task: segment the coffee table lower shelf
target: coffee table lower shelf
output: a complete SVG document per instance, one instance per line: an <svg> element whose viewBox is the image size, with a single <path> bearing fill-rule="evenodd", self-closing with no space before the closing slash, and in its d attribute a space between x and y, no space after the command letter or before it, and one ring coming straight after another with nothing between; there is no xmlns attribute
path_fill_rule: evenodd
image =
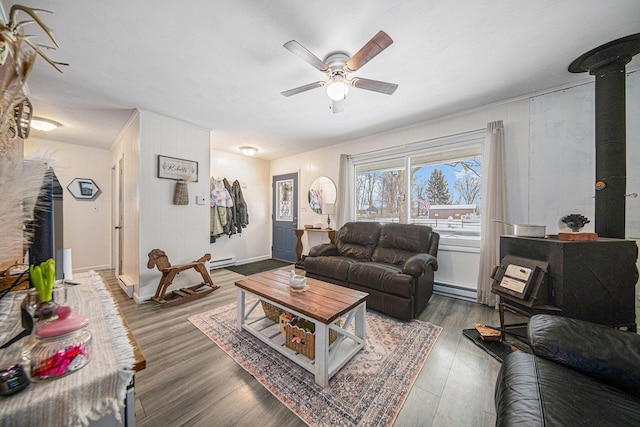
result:
<svg viewBox="0 0 640 427"><path fill-rule="evenodd" d="M315 361L285 346L285 334L281 334L279 324L265 317L261 310L255 310L260 304L261 299L296 316L312 320L295 310L280 305L272 301L254 294L238 287L237 292L237 331L245 330L253 335L269 346L314 375L316 383L323 387L327 387L330 378L337 372L357 353L364 347L366 324L366 305L364 301L329 325L313 320L315 327ZM338 338L329 345L329 330L337 331ZM247 302L246 295L255 296L255 301ZM351 324L355 325L351 330L347 330ZM341 325L336 324L342 320Z"/></svg>

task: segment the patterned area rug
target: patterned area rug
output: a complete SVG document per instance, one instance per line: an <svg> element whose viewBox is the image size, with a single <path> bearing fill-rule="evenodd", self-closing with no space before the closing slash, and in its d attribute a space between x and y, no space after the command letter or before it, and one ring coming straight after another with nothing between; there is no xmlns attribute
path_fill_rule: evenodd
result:
<svg viewBox="0 0 640 427"><path fill-rule="evenodd" d="M190 317L192 323L219 346L307 424L311 426L388 426L392 425L442 328L424 321L401 322L375 312L367 312L367 345L330 380L328 388L324 389L315 383L314 375L290 361L245 331L239 334L236 330L236 303Z"/></svg>

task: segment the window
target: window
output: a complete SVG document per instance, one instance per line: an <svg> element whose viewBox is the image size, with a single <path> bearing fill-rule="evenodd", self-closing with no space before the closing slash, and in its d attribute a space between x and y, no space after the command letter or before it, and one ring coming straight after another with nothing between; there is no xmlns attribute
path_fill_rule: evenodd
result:
<svg viewBox="0 0 640 427"><path fill-rule="evenodd" d="M463 149L446 151L433 154L419 155L411 158L411 193L412 199L411 222L429 225L440 234L442 238L465 239L480 240L480 207L482 191L481 178L481 149L480 145Z"/></svg>
<svg viewBox="0 0 640 427"><path fill-rule="evenodd" d="M403 216L403 201L405 176L404 159L399 159L390 161L378 162L356 167L356 221L405 222L400 220Z"/></svg>
<svg viewBox="0 0 640 427"><path fill-rule="evenodd" d="M443 140L414 144L377 156L372 155L354 158L355 172L355 215L356 221L367 221L413 223L429 225L439 233L443 242L457 245L474 246L479 245L481 230L480 224L482 188L482 147L483 139L474 133L472 137L458 138L453 141Z"/></svg>

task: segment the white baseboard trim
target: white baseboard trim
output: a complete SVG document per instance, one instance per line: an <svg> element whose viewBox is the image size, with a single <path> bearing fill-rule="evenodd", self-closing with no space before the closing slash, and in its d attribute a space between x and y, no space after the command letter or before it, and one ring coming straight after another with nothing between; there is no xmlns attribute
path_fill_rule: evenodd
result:
<svg viewBox="0 0 640 427"><path fill-rule="evenodd" d="M92 271L97 271L102 270L109 269L113 268L109 265L98 265L96 266L86 267L73 269L71 273L82 273Z"/></svg>
<svg viewBox="0 0 640 427"><path fill-rule="evenodd" d="M133 300L138 304L142 304L146 302L151 301L152 295L144 296L141 297L137 292L134 292L133 295Z"/></svg>

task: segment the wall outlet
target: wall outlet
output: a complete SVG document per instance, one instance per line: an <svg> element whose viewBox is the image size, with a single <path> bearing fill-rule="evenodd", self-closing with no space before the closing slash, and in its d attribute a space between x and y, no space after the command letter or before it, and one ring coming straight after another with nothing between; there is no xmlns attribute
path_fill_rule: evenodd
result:
<svg viewBox="0 0 640 427"><path fill-rule="evenodd" d="M196 196L196 204L199 205L204 205L205 203L205 197L203 196Z"/></svg>

